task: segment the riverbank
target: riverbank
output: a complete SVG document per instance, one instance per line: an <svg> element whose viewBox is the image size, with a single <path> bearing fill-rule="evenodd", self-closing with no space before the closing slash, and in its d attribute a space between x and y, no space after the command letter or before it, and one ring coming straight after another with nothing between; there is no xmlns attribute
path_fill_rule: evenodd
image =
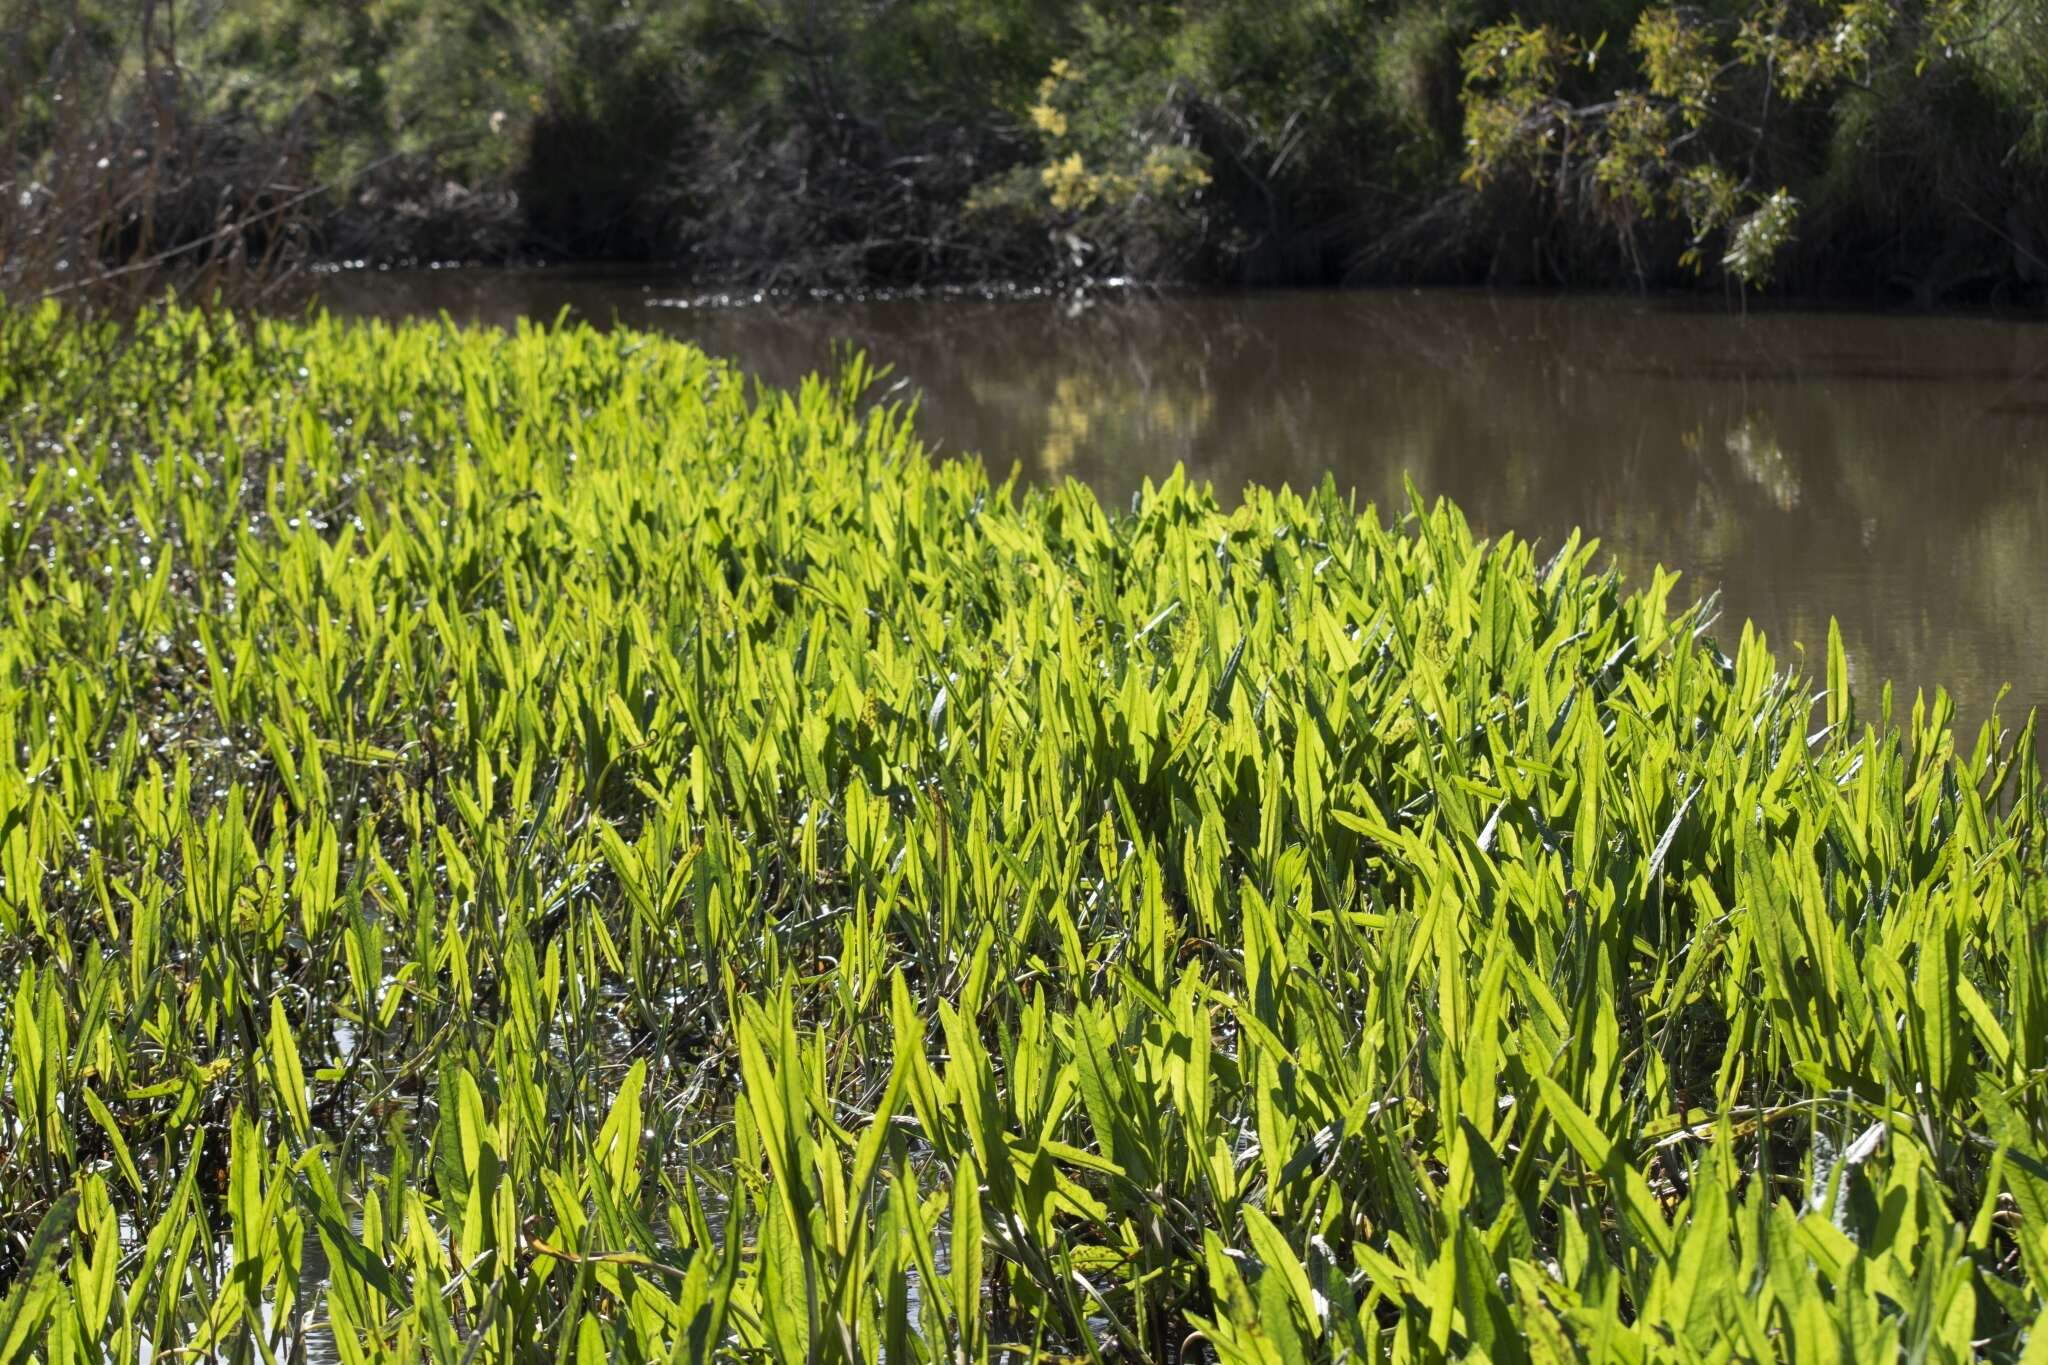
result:
<svg viewBox="0 0 2048 1365"><path fill-rule="evenodd" d="M1670 295L1433 290L1016 292L987 298L979 290L705 295L659 270L359 271L325 278L319 298L346 316L513 326L559 317L662 333L700 347L777 386L792 386L855 347L889 369L890 396L917 403L919 436L941 453L972 453L1038 487L1076 477L1112 507L1182 466L1230 507L1246 485L1311 489L1327 478L1385 507L1401 502L1404 477L1459 504L1481 535L1511 530L1549 548L1578 528L1600 528L1602 548L1633 579L1661 567L1683 573L1684 601L1716 593L1726 616L1754 620L1783 651L1817 656L1838 617L1853 677L1951 692L1966 726L1979 724L2004 689L2007 715L2048 703L2048 609L2011 585L2048 580L2048 329L2029 313L1813 310Z"/></svg>
<svg viewBox="0 0 2048 1365"><path fill-rule="evenodd" d="M931 460L900 413L867 407L860 370L767 392L695 349L643 332L151 318L127 337L1 312L0 966L1 1143L0 1335L126 1364L170 1352L505 1360L541 1347L586 1358L978 1359L1051 1352L1165 1360L1509 1354L1527 1339L1669 1361L1710 1353L2032 1358L2048 1280L2033 1211L2048 1205L2039 1074L2048 1008L2042 783L2029 734L1954 738L1945 716L1851 684L1838 638L1803 681L1749 628L1674 610L1668 576L1624 586L1580 540L1539 556L1514 536L1481 543L1449 503L1361 512L1337 491L1248 490L1236 507L1174 475L1114 511L1081 486L995 485L974 460Z"/></svg>
<svg viewBox="0 0 2048 1365"><path fill-rule="evenodd" d="M1855 6L1727 0L1683 8L1572 0L1525 14L1499 0L1409 0L1396 6L1233 0L1121 9L1056 0L977 0L967 5L765 4L413 3L316 9L265 2L194 10L83 4L23 26L16 67L30 78L0 90L0 281L16 297L159 259L167 251L232 270L253 261L654 261L706 288L871 288L1020 282L1055 287L1104 278L1246 286L1411 283L1763 290L1789 298L2040 305L2048 274L2048 10L1987 0L1887 0Z"/></svg>

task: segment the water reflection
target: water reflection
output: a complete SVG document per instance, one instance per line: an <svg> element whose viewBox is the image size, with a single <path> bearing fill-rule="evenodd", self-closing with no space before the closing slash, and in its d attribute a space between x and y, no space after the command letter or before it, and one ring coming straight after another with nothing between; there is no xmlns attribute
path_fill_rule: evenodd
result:
<svg viewBox="0 0 2048 1365"><path fill-rule="evenodd" d="M1179 461L1229 494L1248 480L1308 486L1328 476L1385 506L1399 502L1402 475L1461 502L1476 526L1555 542L1576 526L1598 535L1632 576L1659 562L1685 572L1695 594L1719 586L1730 618L1753 617L1778 646L1823 644L1829 615L1840 617L1859 691L1888 676L1905 686L1948 684L1969 718L1981 717L2002 682L2014 686L2008 716L2048 696L2048 325L2012 320L1789 314L1750 316L1629 299L1527 298L1439 292L1146 297L1076 306L1066 301L895 300L789 306L682 308L660 282L627 276L457 273L339 277L327 298L340 309L501 321L572 310L682 334L778 383L830 363L835 343L860 345L910 379L921 399L923 432L942 450L981 452L998 472L1016 461L1028 477L1075 476L1115 499Z"/></svg>

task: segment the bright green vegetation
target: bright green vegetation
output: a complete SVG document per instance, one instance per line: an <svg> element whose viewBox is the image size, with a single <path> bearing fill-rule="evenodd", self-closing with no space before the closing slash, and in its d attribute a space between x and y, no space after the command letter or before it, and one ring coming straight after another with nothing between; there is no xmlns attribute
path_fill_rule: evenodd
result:
<svg viewBox="0 0 2048 1365"><path fill-rule="evenodd" d="M922 454L903 415L862 406L865 371L768 394L687 347L636 333L147 320L126 344L44 313L0 315L0 586L0 1286L0 1360L410 1359L971 1359L1034 1351L1131 1359L2043 1360L2048 1261L2048 886L2033 728L1953 744L1947 703L1858 706L1836 641L1811 690L1744 628L1731 660L1662 574L1630 596L1586 543L1477 542L1454 508L1413 506L1390 526L1335 494L1250 489L1233 509L1175 477L1112 513L1079 485L1031 491Z"/></svg>

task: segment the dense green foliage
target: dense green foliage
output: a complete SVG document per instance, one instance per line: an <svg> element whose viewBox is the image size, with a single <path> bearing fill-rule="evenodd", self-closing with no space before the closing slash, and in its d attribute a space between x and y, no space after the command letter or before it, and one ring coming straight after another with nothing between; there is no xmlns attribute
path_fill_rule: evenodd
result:
<svg viewBox="0 0 2048 1365"><path fill-rule="evenodd" d="M635 256L678 260L705 277L850 284L1113 275L1293 282L1385 277L1510 281L1775 280L1797 289L2005 297L2048 281L2048 9L2033 0L1712 0L1683 7L1643 0L1140 0L487 0L392 0L319 6L290 0L158 1L160 33L177 26L176 81L196 119L221 118L246 138L289 131L307 172L338 187L322 241L339 256ZM53 54L103 50L119 66L127 6L12 0L42 15L24 71ZM92 39L60 45L67 17Z"/></svg>
<svg viewBox="0 0 2048 1365"><path fill-rule="evenodd" d="M902 414L862 408L862 374L749 396L740 377L685 346L629 332L221 324L170 312L124 338L81 331L51 310L0 314L0 1077L0 1360L285 1359L330 1341L342 1360L677 1359L974 1360L1027 1351L1122 1359L2027 1360L2048 1353L2048 882L2033 727L1953 746L1947 703L1851 697L1838 640L1814 695L1744 627L1730 659L1663 573L1630 596L1584 544L1477 543L1454 508L1414 506L1391 527L1336 495L1250 489L1234 509L1175 476L1111 515L1079 484L1031 491L922 454Z"/></svg>

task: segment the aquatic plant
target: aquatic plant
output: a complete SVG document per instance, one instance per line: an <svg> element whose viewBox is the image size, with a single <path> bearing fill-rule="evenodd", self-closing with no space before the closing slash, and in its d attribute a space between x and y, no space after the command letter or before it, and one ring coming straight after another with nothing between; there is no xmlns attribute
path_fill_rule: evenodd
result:
<svg viewBox="0 0 2048 1365"><path fill-rule="evenodd" d="M1590 543L1478 542L1454 507L1414 499L1389 523L1338 494L1249 488L1234 506L1175 475L1113 512L1077 483L1035 490L923 454L909 413L869 404L866 367L773 393L683 345L630 331L244 322L169 310L112 339L47 310L0 314L0 1107L0 1360L984 1359L1044 1354L1120 1360L2042 1359L2048 1260L2048 964L2034 724L1954 741L1948 700L1852 696L1839 638L1811 690L1750 631L1674 605L1669 573L1627 592Z"/></svg>

